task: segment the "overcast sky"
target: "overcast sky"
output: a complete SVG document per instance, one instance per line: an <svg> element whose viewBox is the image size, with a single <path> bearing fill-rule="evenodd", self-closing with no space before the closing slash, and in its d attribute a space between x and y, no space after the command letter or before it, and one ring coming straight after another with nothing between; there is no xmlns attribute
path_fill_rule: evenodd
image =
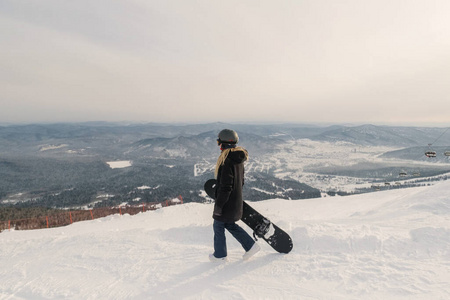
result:
<svg viewBox="0 0 450 300"><path fill-rule="evenodd" d="M412 0L254 0L160 0L42 0L36 1L0 0L0 123L10 122L111 121L178 122L269 122L330 123L437 124L450 125L450 0Z"/></svg>

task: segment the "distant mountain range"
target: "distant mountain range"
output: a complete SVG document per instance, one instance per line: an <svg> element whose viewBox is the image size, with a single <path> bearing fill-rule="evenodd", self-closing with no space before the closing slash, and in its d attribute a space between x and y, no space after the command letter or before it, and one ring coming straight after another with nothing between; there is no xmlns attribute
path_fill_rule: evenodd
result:
<svg viewBox="0 0 450 300"><path fill-rule="evenodd" d="M329 143L342 142L365 146L385 146L398 149L400 152L385 154L385 157L396 157L397 153L401 157L416 160L424 159L416 155L425 151L430 143L437 142L432 147L440 147L441 153L450 150L450 130L446 132L446 128L412 127L395 127L370 125L352 126L343 126L339 125L323 127L318 126L281 124L273 125L238 124L215 123L207 124L171 125L161 124L130 124L96 123L64 124L42 124L0 127L0 155L7 157L25 156L54 158L59 157L80 158L85 159L99 157L105 160L119 160L123 159L136 160L149 158L210 159L217 156L217 145L215 140L220 129L233 128L239 133L241 145L248 149L252 156L266 155L277 151L277 146L293 140L304 139Z"/></svg>
<svg viewBox="0 0 450 300"><path fill-rule="evenodd" d="M339 141L343 141L362 145L379 146L408 147L427 145L431 143L443 133L447 128L409 127L395 127L366 125L351 127L343 127L329 130L309 138L315 140L334 142ZM439 142L450 145L450 131L449 135Z"/></svg>
<svg viewBox="0 0 450 300"><path fill-rule="evenodd" d="M317 144L327 147L336 143L356 152L358 145L366 147L380 146L398 150L381 154L381 158L424 162L423 153L431 142L441 152L448 150L450 143L450 131L446 132L446 128L376 126L372 125L350 126L317 126L298 124L282 124L268 125L213 123L207 124L143 124L103 123L87 123L37 124L0 126L0 204L27 201L29 205L57 207L65 207L85 205L111 205L141 199L145 201L159 201L182 194L186 202L205 200L201 194L203 182L213 176L213 168L219 152L216 141L218 132L225 128L235 129L240 137L240 144L250 152L249 171L246 175L246 199L261 200L276 196L280 198L293 199L320 197L320 190L307 184L320 183L321 190L325 189L322 178L328 176L377 176L384 177L389 173L395 174L397 166L391 172L389 162L371 164L367 171L367 161L359 161L357 166L348 161L338 168L335 163L346 159L328 152L326 160L321 148ZM107 163L111 161L132 161L131 167L120 169L111 169ZM441 174L447 171L446 164L427 170L427 174ZM302 167L308 164L307 173L320 174L315 181L310 175L302 177ZM441 155L435 162L449 163L449 158ZM113 195L105 201L98 200L99 195ZM136 188L146 185L154 188L143 191ZM300 178L308 178L309 183L299 182ZM339 182L345 184L346 179L338 178ZM292 147L301 144L304 148ZM308 147L317 147L310 152Z"/></svg>
<svg viewBox="0 0 450 300"><path fill-rule="evenodd" d="M446 129L433 127L398 127L369 125L353 126L343 126L339 125L323 127L318 126L281 124L277 125L233 124L221 123L178 125L154 124L129 124L125 125L112 123L64 123L58 124L22 125L0 126L0 146L5 152L15 146L22 147L27 147L53 141L61 143L69 143L75 141L87 144L120 144L126 147L133 145L155 144L161 147L164 143L173 144L181 137L186 138L185 143L190 141L192 147L195 142L201 144L209 138L214 141L218 132L225 128L232 128L240 134L242 143L246 143L251 147L255 145L260 148L262 144L269 144L292 139L300 139L305 138L318 141L336 142L337 141L353 143L359 145L404 147L425 146L435 141ZM450 131L442 137L437 144L444 146L450 145Z"/></svg>

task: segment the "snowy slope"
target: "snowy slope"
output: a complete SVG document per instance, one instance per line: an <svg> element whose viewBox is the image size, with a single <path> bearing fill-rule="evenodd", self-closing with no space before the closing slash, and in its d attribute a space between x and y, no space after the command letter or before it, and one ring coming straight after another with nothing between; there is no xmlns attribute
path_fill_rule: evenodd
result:
<svg viewBox="0 0 450 300"><path fill-rule="evenodd" d="M344 197L333 197L300 201L272 200L254 203L252 205L290 233L294 241L294 250L286 256L276 253L262 241L262 251L248 262L242 262L243 251L233 238L228 239L229 263L215 264L208 261L208 255L212 250L212 204L188 204L169 207L132 216L115 215L101 219L76 223L67 227L30 231L0 232L0 299L316 299L450 299L450 180L428 187L396 190Z"/></svg>

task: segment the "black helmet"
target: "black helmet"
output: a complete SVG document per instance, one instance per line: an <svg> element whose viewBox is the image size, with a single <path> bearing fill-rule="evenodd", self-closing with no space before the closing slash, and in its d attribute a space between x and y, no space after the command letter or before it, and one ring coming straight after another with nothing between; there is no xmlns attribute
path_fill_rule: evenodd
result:
<svg viewBox="0 0 450 300"><path fill-rule="evenodd" d="M224 143L233 144L237 144L239 140L238 134L233 130L229 129L223 129L223 130L219 132L217 141L219 145L220 144Z"/></svg>

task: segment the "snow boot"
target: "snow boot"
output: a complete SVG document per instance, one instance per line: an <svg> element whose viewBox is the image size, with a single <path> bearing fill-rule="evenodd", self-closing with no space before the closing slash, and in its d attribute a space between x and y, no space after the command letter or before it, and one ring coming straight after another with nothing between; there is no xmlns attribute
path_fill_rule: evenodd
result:
<svg viewBox="0 0 450 300"><path fill-rule="evenodd" d="M249 259L253 256L260 251L261 247L255 242L255 243L250 250L246 252L243 256L243 259L244 261Z"/></svg>
<svg viewBox="0 0 450 300"><path fill-rule="evenodd" d="M215 254L209 254L209 260L212 262L226 262L228 261L227 257L218 258L213 255Z"/></svg>

